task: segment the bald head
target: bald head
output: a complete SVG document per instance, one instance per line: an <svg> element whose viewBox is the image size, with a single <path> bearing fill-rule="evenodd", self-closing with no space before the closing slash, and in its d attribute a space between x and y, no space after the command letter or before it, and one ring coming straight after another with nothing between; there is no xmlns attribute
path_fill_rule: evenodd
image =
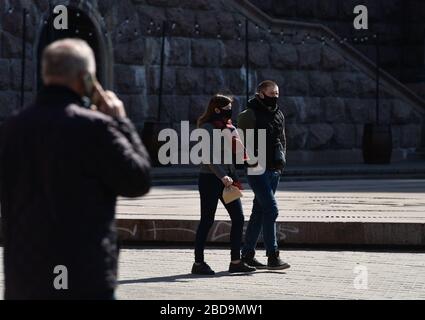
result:
<svg viewBox="0 0 425 320"><path fill-rule="evenodd" d="M57 84L66 85L72 85L73 82L78 81L82 74L89 73L93 75L96 73L96 65L94 53L90 46L85 41L76 39L64 39L52 43L44 50L42 60L42 72L43 82L47 85Z"/></svg>

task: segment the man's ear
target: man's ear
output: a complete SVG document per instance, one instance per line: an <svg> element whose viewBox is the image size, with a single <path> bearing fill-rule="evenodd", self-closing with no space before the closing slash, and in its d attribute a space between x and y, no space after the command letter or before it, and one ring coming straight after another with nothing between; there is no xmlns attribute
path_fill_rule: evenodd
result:
<svg viewBox="0 0 425 320"><path fill-rule="evenodd" d="M69 86L77 93L82 97L86 95L86 91L83 78L83 74L81 73L71 81L69 81Z"/></svg>
<svg viewBox="0 0 425 320"><path fill-rule="evenodd" d="M259 92L258 94L261 99L264 99L265 96L264 95L262 92Z"/></svg>
<svg viewBox="0 0 425 320"><path fill-rule="evenodd" d="M216 108L214 109L215 113L219 114L221 112L220 109Z"/></svg>

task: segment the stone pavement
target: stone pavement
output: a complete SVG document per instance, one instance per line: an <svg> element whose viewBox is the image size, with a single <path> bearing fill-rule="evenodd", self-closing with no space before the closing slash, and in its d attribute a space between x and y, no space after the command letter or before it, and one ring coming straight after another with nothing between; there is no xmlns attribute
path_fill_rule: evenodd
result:
<svg viewBox="0 0 425 320"><path fill-rule="evenodd" d="M405 179L391 180L379 180L281 181L277 194L280 211L278 222L278 233L280 241L287 244L342 244L355 245L359 244L384 245L425 245L425 179ZM155 186L148 195L140 199L121 199L117 206L119 231L122 239L129 242L146 241L165 241L170 242L193 241L199 218L199 195L195 184L185 186ZM228 214L220 203L216 215L216 222L209 237L210 242L228 242L230 224ZM253 196L252 192L245 184L244 196L242 200L246 219L249 219Z"/></svg>
<svg viewBox="0 0 425 320"><path fill-rule="evenodd" d="M403 179L405 180L354 180L281 182L278 188L277 195L280 211L279 221L302 221L306 219L312 219L316 221L347 221L354 220L359 222L376 221L420 223L425 223L425 180L418 179L414 180ZM199 218L199 195L197 185L185 185L181 186L159 186L153 187L150 193L143 198L135 199L121 199L117 205L118 219L152 218L161 219L190 220ZM249 216L254 196L248 185L244 183L243 200L245 215ZM220 203L215 217L220 220L228 220L228 214Z"/></svg>
<svg viewBox="0 0 425 320"><path fill-rule="evenodd" d="M289 269L284 271L259 271L251 275L230 275L227 271L229 260L229 251L223 248L219 249L210 248L206 250L206 259L218 274L213 277L201 277L189 275L192 262L192 248L148 248L122 249L120 259L119 286L117 292L118 299L141 300L209 299L213 300L222 299L273 300L296 299L425 299L425 253L411 252L379 252L290 250L282 252L283 257L293 266ZM0 269L0 291L3 291L3 273L1 264ZM263 259L264 251L258 251L259 258ZM368 275L359 280L358 275L366 275L366 271ZM0 261L2 261L2 248L0 248Z"/></svg>

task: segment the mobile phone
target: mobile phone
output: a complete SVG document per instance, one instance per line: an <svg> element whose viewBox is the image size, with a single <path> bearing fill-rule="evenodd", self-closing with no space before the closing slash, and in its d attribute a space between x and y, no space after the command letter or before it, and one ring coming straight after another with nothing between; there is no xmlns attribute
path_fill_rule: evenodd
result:
<svg viewBox="0 0 425 320"><path fill-rule="evenodd" d="M88 98L92 99L94 94L94 81L93 76L89 73L85 73L83 77L83 81L84 85L85 93Z"/></svg>

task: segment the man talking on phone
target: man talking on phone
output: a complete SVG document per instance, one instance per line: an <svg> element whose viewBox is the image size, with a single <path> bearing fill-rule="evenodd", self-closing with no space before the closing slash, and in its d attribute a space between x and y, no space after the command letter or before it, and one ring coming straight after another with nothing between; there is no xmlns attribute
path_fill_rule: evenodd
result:
<svg viewBox="0 0 425 320"><path fill-rule="evenodd" d="M53 43L45 49L42 59L42 74L44 86L33 104L19 114L12 117L2 126L0 149L0 187L2 223L4 242L5 299L82 299L107 300L114 299L118 262L117 235L115 225L115 209L117 196L140 197L150 190L150 162L146 151L125 111L123 104L113 92L103 90L95 78L96 68L94 53L85 41L73 39L65 39ZM84 106L84 97L91 99L92 109Z"/></svg>

